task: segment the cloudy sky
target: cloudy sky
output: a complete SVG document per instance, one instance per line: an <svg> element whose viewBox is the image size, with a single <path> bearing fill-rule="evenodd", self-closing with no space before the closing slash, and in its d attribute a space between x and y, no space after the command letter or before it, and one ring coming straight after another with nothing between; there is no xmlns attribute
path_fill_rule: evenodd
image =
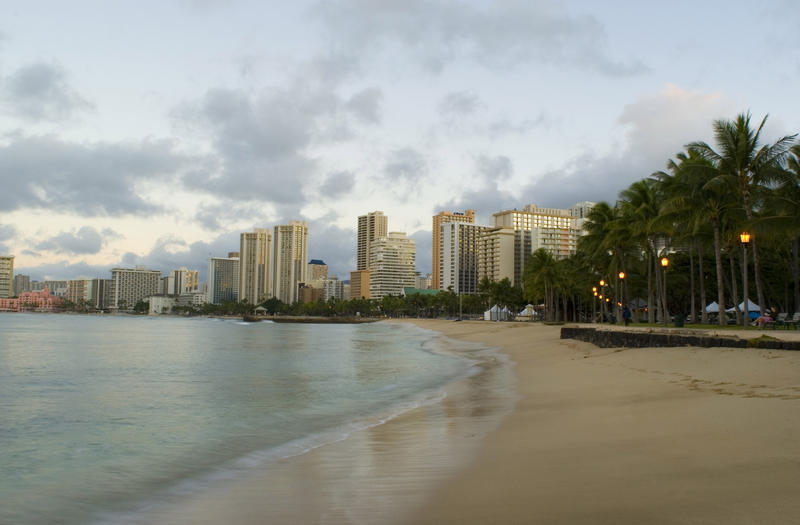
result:
<svg viewBox="0 0 800 525"><path fill-rule="evenodd" d="M430 216L438 211L476 208L480 223L489 224L494 211L532 204L561 208L583 200L613 200L626 185L664 167L665 161L692 140L711 140L711 120L750 110L758 120L768 113L767 140L800 131L800 36L794 2L672 1L547 1L351 0L296 2L196 0L117 2L0 1L0 253L16 255L15 270L39 279L109 276L111 266L142 264L165 271L185 265L205 272L207 258L237 250L239 232L300 219L310 223L310 256L324 259L343 278L354 268L356 215L383 209L392 231L405 231L418 241L417 270L430 272Z"/></svg>

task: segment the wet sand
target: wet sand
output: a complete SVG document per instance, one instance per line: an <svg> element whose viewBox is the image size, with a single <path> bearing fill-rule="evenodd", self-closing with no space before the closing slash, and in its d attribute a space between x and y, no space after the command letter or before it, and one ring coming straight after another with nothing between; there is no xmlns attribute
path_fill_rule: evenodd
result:
<svg viewBox="0 0 800 525"><path fill-rule="evenodd" d="M227 480L214 482L204 489L173 496L170 500L125 516L125 523L180 524L299 524L314 523L337 524L391 524L414 523L414 515L428 500L435 489L458 474L475 456L481 443L511 411L516 400L513 369L509 360L494 350L486 350L487 345L471 345L458 351L480 362L473 375L450 384L428 403L370 428L353 432L340 441L327 444L303 454L264 464Z"/></svg>
<svg viewBox="0 0 800 525"><path fill-rule="evenodd" d="M800 522L800 497L796 496L800 477L800 352L715 348L599 349L587 343L559 340L559 328L505 323L452 323L435 321L415 323L465 340L489 342L504 349L517 364L515 369L521 397L512 415L486 439L472 465L435 491L429 502L409 523L484 523L601 524L624 523L783 524ZM772 336L794 338L797 334L768 332Z"/></svg>
<svg viewBox="0 0 800 525"><path fill-rule="evenodd" d="M800 522L800 381L800 352L714 348L599 349L587 343L559 339L560 328L533 324L413 320L413 324L459 339L498 347L514 362L513 368L500 363L449 388L449 397L302 455L277 462L166 507L139 516L142 523L398 523L685 524L780 524Z"/></svg>

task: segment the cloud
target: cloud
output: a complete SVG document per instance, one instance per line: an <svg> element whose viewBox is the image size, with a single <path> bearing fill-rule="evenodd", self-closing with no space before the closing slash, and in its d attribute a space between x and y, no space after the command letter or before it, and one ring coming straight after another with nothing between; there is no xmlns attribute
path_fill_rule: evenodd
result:
<svg viewBox="0 0 800 525"><path fill-rule="evenodd" d="M355 184L355 175L348 171L343 171L330 174L320 188L321 195L326 199L335 198L348 193L352 190Z"/></svg>
<svg viewBox="0 0 800 525"><path fill-rule="evenodd" d="M512 0L500 3L469 3L450 0L392 0L377 2L366 0L342 0L334 2L319 3L314 11L330 41L335 42L339 51L347 55L360 55L370 50L379 50L397 45L408 51L428 70L438 72L457 60L467 59L491 68L506 68L521 63L563 64L612 76L631 76L647 71L646 65L637 60L618 60L607 51L608 42L603 25L594 16L573 16L556 2L521 0Z"/></svg>
<svg viewBox="0 0 800 525"><path fill-rule="evenodd" d="M713 137L712 120L720 118L730 118L735 115L735 110L727 99L716 93L708 94L685 90L669 84L661 92L643 97L625 107L617 121L625 130L626 143L610 154L599 156L591 152L583 152L573 158L561 168L544 174L521 190L529 200L543 206L566 207L583 200L615 202L619 193L635 181L648 177L654 172L664 169L669 158L682 151L687 143L698 140L710 141Z"/></svg>
<svg viewBox="0 0 800 525"><path fill-rule="evenodd" d="M410 147L400 148L389 153L389 157L384 166L384 176L391 182L400 182L417 183L428 171L428 165L424 156L418 151Z"/></svg>
<svg viewBox="0 0 800 525"><path fill-rule="evenodd" d="M429 230L419 230L408 236L415 241L416 254L415 257L415 265L416 271L420 272L423 275L431 273L432 259L432 232Z"/></svg>
<svg viewBox="0 0 800 525"><path fill-rule="evenodd" d="M24 208L36 208L70 212L83 216L109 215L116 216L134 213L156 213L160 207L146 201L139 193L141 183L153 180L167 182L183 169L190 160L175 152L173 143L167 140L153 141L147 140L137 143L102 143L76 144L63 141L52 136L14 136L0 148L0 211L11 211Z"/></svg>
<svg viewBox="0 0 800 525"><path fill-rule="evenodd" d="M333 224L335 216L331 214L309 222L309 259L320 258L324 260L329 268L329 276L337 275L343 280L349 280L350 271L356 270L356 262L355 258L357 245L356 232L352 229L342 228Z"/></svg>
<svg viewBox="0 0 800 525"><path fill-rule="evenodd" d="M498 211L523 206L523 194L517 191L509 192L510 180L514 172L513 163L508 157L479 155L475 160L474 174L476 179L475 183L464 186L472 189L465 190L462 194L447 201L437 204L436 211L460 211L473 208L476 212L476 224L487 226L493 226L492 214Z"/></svg>
<svg viewBox="0 0 800 525"><path fill-rule="evenodd" d="M92 265L85 262L73 262L66 260L48 262L40 265L15 267L15 274L20 274L29 275L32 280L40 281L51 280L66 280L82 278L98 278L111 279L110 270L113 266L97 265Z"/></svg>
<svg viewBox="0 0 800 525"><path fill-rule="evenodd" d="M210 89L198 103L184 105L173 113L176 118L210 137L217 162L186 176L184 182L188 188L238 200L269 202L278 205L292 205L298 209L306 200L305 187L318 170L317 160L308 152L313 146L346 140L354 136L347 118L348 114L363 122L378 122L380 91L372 89L363 90L346 101L334 92L335 86L325 84L312 74L308 79L289 82L288 87L265 89L255 96L242 90Z"/></svg>
<svg viewBox="0 0 800 525"><path fill-rule="evenodd" d="M453 121L458 119L472 115L485 107L477 95L464 91L458 91L449 93L441 99L437 107L440 116L447 122Z"/></svg>
<svg viewBox="0 0 800 525"><path fill-rule="evenodd" d="M345 104L345 108L349 111L362 122L369 124L379 124L381 121L381 104L383 97L382 91L379 88L374 87L365 89L354 94L350 98Z"/></svg>
<svg viewBox="0 0 800 525"><path fill-rule="evenodd" d="M0 92L4 111L33 121L49 120L54 121L66 120L83 111L91 110L94 106L69 86L66 73L59 65L40 62L21 67L4 80Z"/></svg>
<svg viewBox="0 0 800 525"><path fill-rule="evenodd" d="M104 241L102 236L92 227L85 226L76 231L66 232L62 232L41 242L36 245L36 250L50 251L67 254L78 255L87 255L96 254L102 249Z"/></svg>
<svg viewBox="0 0 800 525"><path fill-rule="evenodd" d="M0 255L8 255L10 250L8 246L3 242L11 239L15 236L17 232L16 228L12 225L8 225L0 224Z"/></svg>

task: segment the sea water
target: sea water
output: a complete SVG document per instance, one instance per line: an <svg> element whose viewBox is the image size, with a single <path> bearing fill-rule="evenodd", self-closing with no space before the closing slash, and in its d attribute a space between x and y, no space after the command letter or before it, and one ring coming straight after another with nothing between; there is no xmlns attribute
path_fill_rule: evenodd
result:
<svg viewBox="0 0 800 525"><path fill-rule="evenodd" d="M244 323L237 320L31 314L1 314L0 327L0 523L76 523L113 521L161 498L202 489L216 480L234 477L254 468L346 438L352 431L376 425L414 407L442 400L447 382L471 374L475 362L447 351L446 342L421 329L395 324L325 325L270 323Z"/></svg>

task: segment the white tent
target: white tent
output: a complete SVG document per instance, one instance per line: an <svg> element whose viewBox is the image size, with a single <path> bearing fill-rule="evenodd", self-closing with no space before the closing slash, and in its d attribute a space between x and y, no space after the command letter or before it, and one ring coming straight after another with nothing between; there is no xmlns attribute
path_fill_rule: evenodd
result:
<svg viewBox="0 0 800 525"><path fill-rule="evenodd" d="M718 303L715 301L705 307L705 311L708 313L719 313L720 309Z"/></svg>
<svg viewBox="0 0 800 525"><path fill-rule="evenodd" d="M510 311L505 307L501 308L496 304L488 310L484 312L484 320L491 321L503 321L508 319Z"/></svg>
<svg viewBox="0 0 800 525"><path fill-rule="evenodd" d="M759 305L748 299L748 312L759 312L760 310ZM739 311L743 311L745 303L743 301L738 305ZM737 310L733 307L726 310L726 312L734 312Z"/></svg>

